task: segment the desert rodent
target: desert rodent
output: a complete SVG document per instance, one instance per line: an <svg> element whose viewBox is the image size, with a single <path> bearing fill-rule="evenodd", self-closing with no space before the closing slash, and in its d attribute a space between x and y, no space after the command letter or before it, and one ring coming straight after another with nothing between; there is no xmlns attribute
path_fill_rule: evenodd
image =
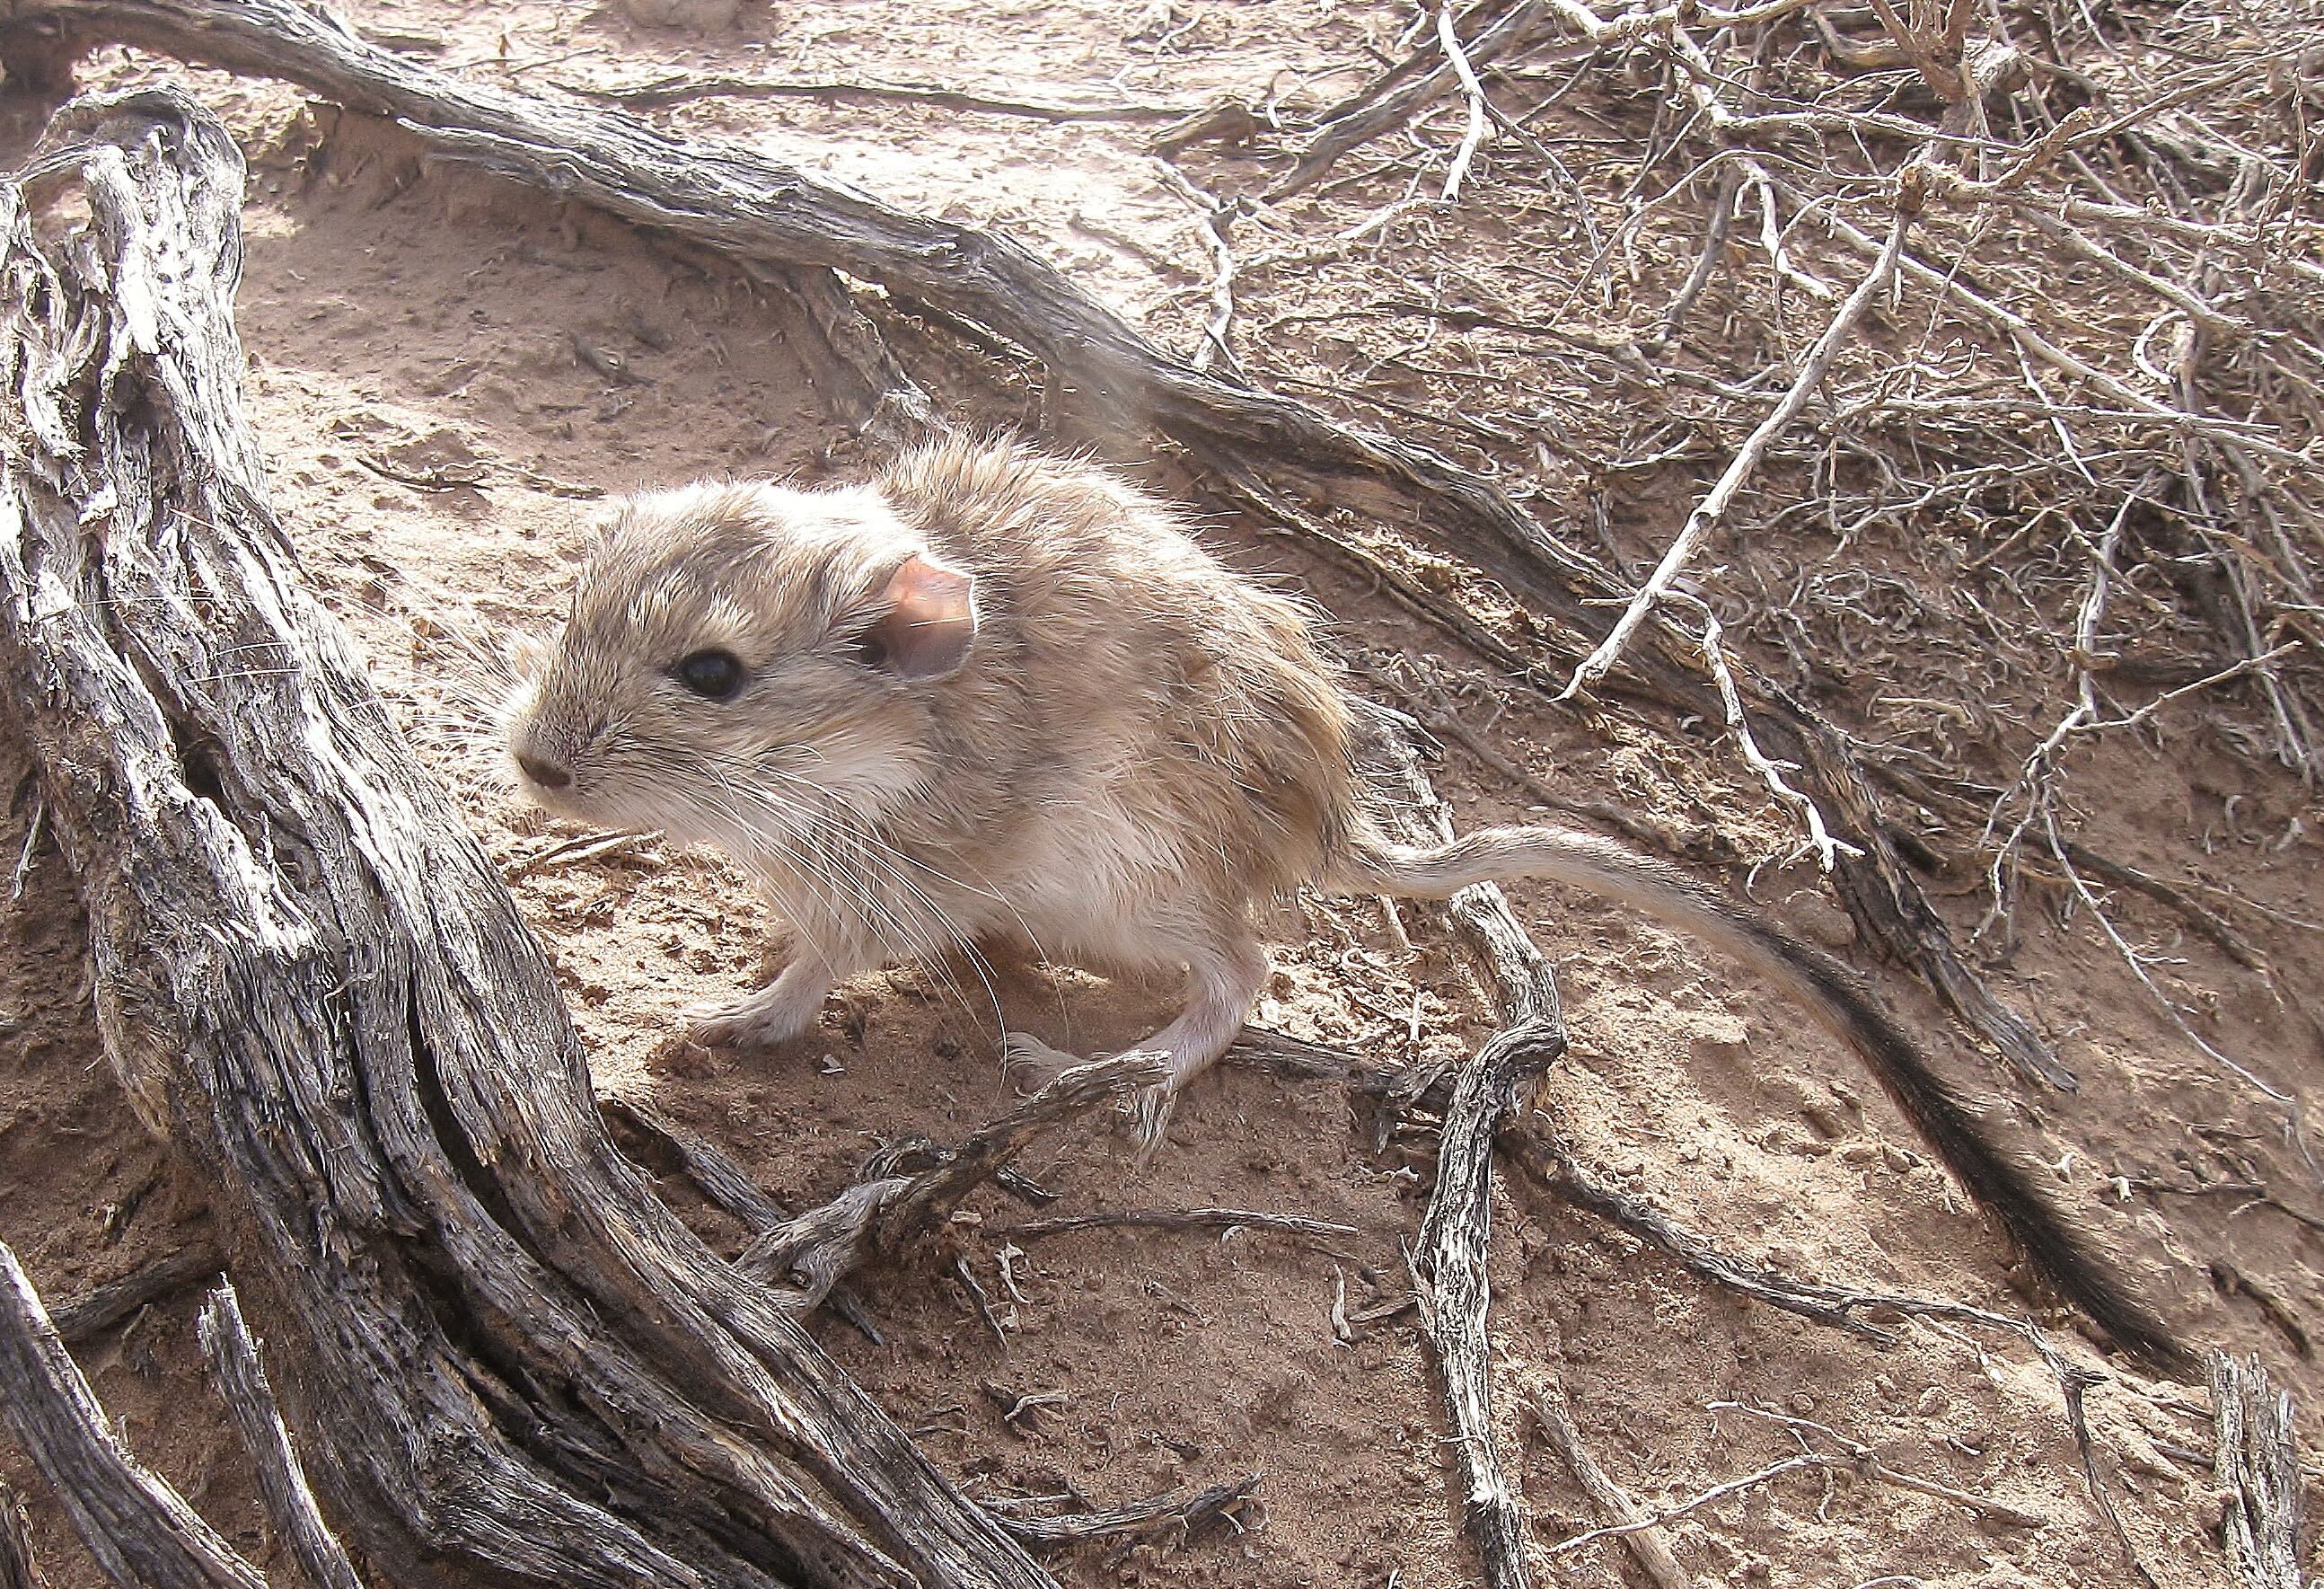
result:
<svg viewBox="0 0 2324 1589"><path fill-rule="evenodd" d="M1120 973L1185 975L1185 1011L1139 1047L1168 1053L1169 1076L1139 1100L1139 1135L1157 1141L1174 1095L1232 1043L1268 969L1259 928L1268 906L1301 887L1441 898L1471 882L1543 876L1585 886L1709 936L1783 982L1849 1040L1930 1142L2053 1281L2126 1346L2175 1359L2172 1338L1998 1150L1895 1023L1839 963L1656 862L1591 835L1547 827L1489 827L1434 851L1390 842L1365 807L1349 697L1312 639L1306 609L1227 568L1198 546L1169 510L1102 468L1011 447L951 440L901 457L868 486L806 491L771 484L700 485L622 502L579 580L567 623L510 707L508 740L526 790L545 807L595 824L654 828L723 849L755 874L796 931L796 956L769 985L704 1023L705 1037L782 1039L811 1025L834 982L954 943L1014 937L1049 960ZM1012 1034L1012 1058L1053 1062L1063 1057Z"/></svg>

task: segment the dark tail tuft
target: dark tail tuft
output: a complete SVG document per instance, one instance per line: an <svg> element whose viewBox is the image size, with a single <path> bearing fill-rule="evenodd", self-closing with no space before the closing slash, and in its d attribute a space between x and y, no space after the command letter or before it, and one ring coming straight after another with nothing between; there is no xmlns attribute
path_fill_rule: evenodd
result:
<svg viewBox="0 0 2324 1589"><path fill-rule="evenodd" d="M1980 1205L1993 1215L2047 1281L2095 1321L2111 1340L2156 1370L2182 1380L2197 1371L2196 1358L2174 1336L2169 1326L2137 1297L2113 1267L2096 1255L2089 1235L2036 1188L2023 1167L1987 1139L1971 1109L1930 1066L1912 1040L1838 961L1759 920L1729 911L1736 928L1790 962L1841 1023L1847 1035L1898 1106Z"/></svg>

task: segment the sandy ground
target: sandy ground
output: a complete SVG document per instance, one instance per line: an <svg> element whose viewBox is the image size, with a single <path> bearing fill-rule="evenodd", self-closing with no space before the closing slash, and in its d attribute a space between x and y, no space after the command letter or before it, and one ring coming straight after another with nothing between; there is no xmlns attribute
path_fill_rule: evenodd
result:
<svg viewBox="0 0 2324 1589"><path fill-rule="evenodd" d="M709 261L448 167L282 89L114 53L95 60L86 81L186 76L242 136L253 165L241 317L277 503L316 583L361 640L420 751L459 795L558 963L604 1091L644 1098L725 1146L779 1199L818 1200L900 1132L953 1139L1008 1105L993 1050L999 1021L1084 1050L1127 1045L1167 1013L1161 993L1031 970L963 996L909 969L850 985L814 1036L768 1058L703 1053L675 1043L682 1008L752 984L769 918L721 864L652 843L578 864L551 855L572 833L530 813L504 785L488 728L493 685L469 649L541 621L581 552L591 495L716 473L843 475L869 462L794 353L781 303ZM1406 1134L1378 1153L1342 1095L1230 1068L1192 1091L1149 1169L1102 1130L1061 1136L1026 1167L1069 1210L1213 1205L1302 1214L1354 1227L1328 1246L1268 1234L1102 1230L1012 1243L1020 1206L987 1196L954 1238L1001 1307L1003 1345L936 1263L864 1277L885 1345L825 1320L820 1337L972 1494L1121 1500L1258 1471L1263 1501L1237 1532L1054 1557L1066 1583L1434 1588L1473 1581L1434 1384L1409 1307L1334 1333L1333 1320L1399 1301L1434 1146ZM2086 1491L2056 1380L2010 1335L1907 1321L1886 1349L1738 1301L1589 1219L1506 1189L1497 1199L1493 1326L1501 1435L1544 1549L1600 1520L1519 1408L1556 1382L1600 1464L1646 1507L1671 1506L1801 1448L1772 1413L1830 1426L1902 1471L2008 1508L1986 1510L1835 1469L1792 1474L1692 1512L1670 1530L1702 1584L2133 1585L2142 1580ZM2089 1408L2104 1479L2142 1568L2168 1589L2224 1584L2206 1396L2106 1359L2019 1283L2011 1258L1854 1062L1739 969L1593 901L1521 888L1518 905L1560 966L1575 1042L1542 1094L1589 1165L1736 1252L1833 1280L1953 1298L2050 1325L2073 1357L2104 1371ZM2055 1177L2053 1187L2191 1338L2259 1355L2304 1402L2314 1494L2320 1178L2274 1115L2176 1032L2089 925L2042 899L1984 968L2087 1080L2078 1095L2033 1094L1975 1052L1894 970L1864 966ZM609 7L529 0L481 10L419 1L356 8L362 25L438 41L438 64L543 91L693 72L854 74L1196 106L1222 89L1323 101L1358 84L1406 19L1391 7L1287 0L1238 5L747 4L710 27L643 28ZM1207 263L1190 216L1127 124L1060 125L893 104L717 99L653 113L678 129L730 136L912 205L1009 227L1170 342L1191 346ZM63 859L43 840L0 926L0 1225L51 1300L128 1272L207 1232L204 1187L124 1111L88 1022L78 919ZM1290 546L1220 520L1207 532L1224 555L1314 594L1349 652L1408 658L1507 753L1564 794L1718 828L1747 864L1788 851L1787 832L1717 744L1552 711ZM2296 784L2231 757L2190 711L2076 762L2085 836L2126 861L2297 912L2315 892L2318 817ZM1305 901L1260 1021L1379 1054L1458 1051L1488 1033L1487 1003L1436 920L1409 910L1410 948L1371 903ZM237 1451L204 1389L187 1293L86 1344L80 1358L129 1442L256 1559L279 1568ZM2317 1039L2250 975L2142 901L2118 909L2219 1047L2316 1098ZM1328 273L1245 307L1277 324L1258 363L1327 383L1348 362ZM1754 887L1794 927L1846 950L1849 930L1807 867L1767 867ZM0 1474L31 1496L36 1547L59 1589L100 1581L19 1455ZM1456 750L1441 775L1465 823L1523 818L1529 798ZM945 395L983 423L1028 422L1032 398L964 365ZM2245 916L2251 937L2294 986L2324 972L2315 934ZM1314 234L1394 196L1388 179L1292 207L1273 226ZM1665 537L1686 482L1645 493L1610 527L1636 552ZM1639 1582L1618 1547L1560 1554L1543 1582ZM1437 240L1497 258L1497 219L1484 206ZM1843 554L1809 538L1770 557L1908 559L1877 541ZM729 1248L740 1238L673 1181L669 1196ZM1943 900L1965 936L1981 909L1967 877ZM1211 149L1189 165L1233 186L1239 155ZM40 112L8 100L8 146L24 147ZM0 830L0 860L26 846L23 800ZM1167 465L1132 456L1122 464L1169 489ZM2259 1184L2301 1216L2228 1188Z"/></svg>

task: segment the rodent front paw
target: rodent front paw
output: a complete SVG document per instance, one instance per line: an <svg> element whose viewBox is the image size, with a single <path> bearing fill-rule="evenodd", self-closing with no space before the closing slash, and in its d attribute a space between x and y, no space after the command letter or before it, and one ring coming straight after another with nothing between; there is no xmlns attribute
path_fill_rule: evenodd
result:
<svg viewBox="0 0 2324 1589"><path fill-rule="evenodd" d="M770 1048L802 1034L815 1021L816 1009L798 1010L791 1001L768 999L763 993L732 1002L698 1005L685 1011L693 1040L706 1047L756 1049Z"/></svg>

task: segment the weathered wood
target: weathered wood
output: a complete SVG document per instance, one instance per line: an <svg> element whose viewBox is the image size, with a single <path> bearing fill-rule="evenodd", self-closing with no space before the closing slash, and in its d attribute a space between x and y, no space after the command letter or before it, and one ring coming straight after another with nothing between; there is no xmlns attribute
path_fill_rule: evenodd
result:
<svg viewBox="0 0 2324 1589"><path fill-rule="evenodd" d="M1322 121L1299 149L1296 165L1271 186L1267 196L1276 202L1312 187L1342 156L1409 120L1416 109L1429 100L1461 85L1454 67L1438 48L1436 66L1419 70L1408 60L1390 69L1353 99L1325 110ZM1536 0L1523 0L1475 33L1463 48L1471 69L1484 66L1551 27L1550 8Z"/></svg>
<svg viewBox="0 0 2324 1589"><path fill-rule="evenodd" d="M1618 1485L1584 1446L1572 1420L1563 1384L1554 1380L1535 1388L1531 1409L1546 1442L1554 1449L1571 1474L1598 1509L1604 1523L1624 1529L1622 1542L1645 1574L1661 1589L1692 1589L1692 1581L1671 1550L1667 1530L1652 1523L1648 1516Z"/></svg>
<svg viewBox="0 0 2324 1589"><path fill-rule="evenodd" d="M1102 1228L1135 1228L1162 1230L1204 1229L1222 1232L1222 1242L1238 1231L1257 1230L1278 1233L1324 1244L1360 1234L1358 1227L1298 1215L1231 1208L1202 1207L1180 1209L1139 1209L1045 1217L1001 1227L993 1233L1011 1241L1029 1240L1074 1232Z"/></svg>
<svg viewBox="0 0 2324 1589"><path fill-rule="evenodd" d="M1525 931L1499 887L1483 883L1455 893L1448 909L1456 930L1491 978L1503 1027L1460 1067L1442 1127L1436 1183L1408 1257L1425 1332L1435 1350L1465 1491L1464 1519L1494 1589L1526 1589L1524 1516L1493 1437L1489 1318L1493 1149L1499 1135L1547 1067L1566 1051L1566 1039L1554 970ZM1397 786L1397 809L1410 842L1442 845L1454 837L1448 809L1435 795L1397 724L1380 714L1369 726Z"/></svg>
<svg viewBox="0 0 2324 1589"><path fill-rule="evenodd" d="M232 321L243 162L219 124L176 93L79 101L61 111L31 181L0 184L0 378L13 408L0 457L0 672L88 910L100 1032L139 1113L208 1169L235 1262L262 1265L289 1307L274 1335L282 1385L332 1521L399 1587L496 1579L567 1585L1047 1585L1051 1580L979 1510L965 1504L765 1291L700 1244L606 1139L553 976L493 866L404 744L346 639L302 584L242 411L243 358ZM35 225L39 193L77 180L91 220L71 237Z"/></svg>
<svg viewBox="0 0 2324 1589"><path fill-rule="evenodd" d="M202 1520L173 1489L139 1464L112 1432L101 1407L50 1320L14 1252L0 1243L0 1418L51 1487L103 1572L121 1589L265 1589L265 1580Z"/></svg>
<svg viewBox="0 0 2324 1589"><path fill-rule="evenodd" d="M219 1394L252 1460L258 1489L276 1534L298 1562L312 1589L364 1589L343 1547L322 1518L284 1422L232 1285L224 1282L210 1296L198 1322L198 1334Z"/></svg>
<svg viewBox="0 0 2324 1589"><path fill-rule="evenodd" d="M1295 400L1211 376L1159 347L1021 245L1000 233L906 212L730 143L671 139L625 115L540 100L465 81L368 43L325 11L289 0L0 0L0 55L39 79L78 48L112 40L294 82L362 112L396 118L436 149L717 251L750 267L810 272L808 310L881 431L909 435L930 416L925 401L829 301L835 269L948 322L1022 350L1044 367L1047 389L1080 434L1166 435L1184 447L1231 498L1298 531L1315 514L1282 512L1295 481L1316 504L1357 502L1402 525L1423 524L1529 605L1531 643L1552 668L1571 668L1598 639L1607 604L1626 601L1630 590L1480 476L1412 441L1338 421ZM1895 846L1863 766L1844 735L1770 681L1744 670L1738 681L1766 754L1801 766L1799 781L1832 827L1864 852L1838 860L1833 887L1868 940L1910 968L2029 1080L2070 1088L2074 1076L2024 1020L2000 1002L1965 961ZM1661 627L1635 642L1616 683L1682 717L1720 713L1686 637ZM1497 639L1443 601L1422 601L1431 614L1509 663Z"/></svg>
<svg viewBox="0 0 2324 1589"><path fill-rule="evenodd" d="M51 1311L51 1319L62 1338L70 1344L84 1341L137 1312L140 1308L218 1273L223 1264L216 1249L205 1242L180 1249L116 1280L107 1282L55 1306Z"/></svg>
<svg viewBox="0 0 2324 1589"><path fill-rule="evenodd" d="M1682 1227L1649 1203L1586 1177L1554 1132L1531 1121L1519 1130L1518 1142L1506 1160L1524 1179L1542 1191L1590 1212L1666 1253L1700 1278L1787 1312L1886 1344L1894 1343L1894 1334L1856 1316L1858 1310L1874 1310L1895 1299L1877 1293L1845 1290L1747 1263L1718 1251L1702 1237Z"/></svg>
<svg viewBox="0 0 2324 1589"><path fill-rule="evenodd" d="M0 1589L47 1589L47 1583L33 1555L28 1519L22 1496L4 1481L0 1481Z"/></svg>
<svg viewBox="0 0 2324 1589"><path fill-rule="evenodd" d="M1190 1494L1171 1493L1092 1511L1042 1517L1001 1516L1001 1526L1029 1544L1061 1545L1106 1538L1187 1538L1222 1518L1229 1518L1256 1493L1262 1477L1255 1473L1203 1488Z"/></svg>
<svg viewBox="0 0 2324 1589"><path fill-rule="evenodd" d="M2302 1491L2291 1395L2275 1387L2256 1357L2239 1360L2215 1351L2209 1361L2215 1428L2215 1480L2226 1504L2221 1522L2222 1544L2234 1576L2243 1589L2302 1589L2300 1543Z"/></svg>
<svg viewBox="0 0 2324 1589"><path fill-rule="evenodd" d="M1132 1050L1065 1069L1001 1120L977 1131L957 1150L943 1153L934 1166L913 1175L881 1176L861 1181L827 1205L790 1219L758 1236L734 1261L741 1271L782 1281L800 1310L820 1303L837 1279L869 1252L925 1239L970 1191L993 1177L1049 1126L1076 1116L1100 1102L1159 1080L1167 1073L1161 1056Z"/></svg>

